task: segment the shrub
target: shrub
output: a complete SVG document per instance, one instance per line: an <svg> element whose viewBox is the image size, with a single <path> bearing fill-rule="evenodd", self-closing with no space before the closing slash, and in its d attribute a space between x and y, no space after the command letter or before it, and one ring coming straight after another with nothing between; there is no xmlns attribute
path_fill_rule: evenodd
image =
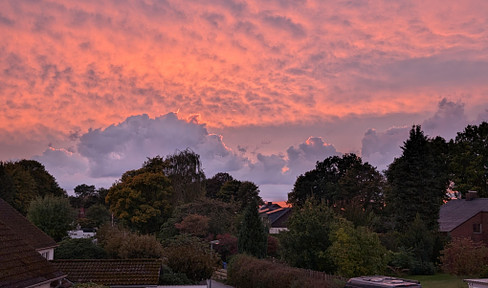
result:
<svg viewBox="0 0 488 288"><path fill-rule="evenodd" d="M441 253L442 268L445 272L456 275L465 275L478 276L485 272L488 268L488 248L481 243L477 243L467 238L455 238L449 243Z"/></svg>
<svg viewBox="0 0 488 288"><path fill-rule="evenodd" d="M61 241L55 251L54 255L56 259L101 259L106 258L106 253L104 249L98 246L94 243L92 239L68 239Z"/></svg>
<svg viewBox="0 0 488 288"><path fill-rule="evenodd" d="M306 270L290 267L283 264L272 262L268 260L261 260L244 254L234 255L229 264L228 273L228 284L243 288L259 287L264 288L271 287L301 287L305 288L312 287L340 287L345 283L336 283L331 280L319 279L310 277Z"/></svg>
<svg viewBox="0 0 488 288"><path fill-rule="evenodd" d="M120 258L124 259L131 258L160 258L162 255L162 246L155 236L147 235L141 235L122 228L114 227L110 227L109 225L105 225L98 230L96 236L100 244L111 258Z"/></svg>

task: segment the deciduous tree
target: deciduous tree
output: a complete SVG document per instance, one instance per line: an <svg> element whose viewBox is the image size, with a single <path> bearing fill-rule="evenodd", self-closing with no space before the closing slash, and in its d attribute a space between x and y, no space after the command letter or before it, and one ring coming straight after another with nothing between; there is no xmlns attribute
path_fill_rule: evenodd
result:
<svg viewBox="0 0 488 288"><path fill-rule="evenodd" d="M65 197L56 197L48 195L44 197L39 197L32 201L27 214L27 218L35 225L51 237L56 241L60 241L69 234L67 233L72 227L74 220L74 212L69 203L68 199Z"/></svg>

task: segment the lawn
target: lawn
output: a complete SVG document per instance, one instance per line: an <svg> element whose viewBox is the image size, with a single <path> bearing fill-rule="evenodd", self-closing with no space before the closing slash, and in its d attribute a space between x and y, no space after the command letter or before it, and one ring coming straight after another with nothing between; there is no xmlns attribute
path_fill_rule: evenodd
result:
<svg viewBox="0 0 488 288"><path fill-rule="evenodd" d="M409 276L404 278L419 280L423 288L466 288L468 287L467 283L463 282L464 278L452 275L446 274L437 274L433 275L425 275Z"/></svg>

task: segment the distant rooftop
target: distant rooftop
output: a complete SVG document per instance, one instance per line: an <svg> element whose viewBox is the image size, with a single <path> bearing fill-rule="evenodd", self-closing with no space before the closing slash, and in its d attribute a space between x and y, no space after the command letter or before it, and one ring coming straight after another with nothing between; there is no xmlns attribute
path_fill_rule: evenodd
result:
<svg viewBox="0 0 488 288"><path fill-rule="evenodd" d="M451 200L445 204L441 206L439 216L439 227L441 232L449 232L451 231L472 217L480 212L488 212L488 198L475 198L471 200L459 199Z"/></svg>

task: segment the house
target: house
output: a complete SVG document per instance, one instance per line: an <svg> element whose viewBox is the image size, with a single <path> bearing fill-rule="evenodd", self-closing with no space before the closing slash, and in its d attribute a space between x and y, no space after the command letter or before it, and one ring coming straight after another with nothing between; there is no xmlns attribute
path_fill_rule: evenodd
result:
<svg viewBox="0 0 488 288"><path fill-rule="evenodd" d="M54 266L42 255L46 249L41 248L40 250L33 247L30 243L40 244L44 241L35 241L25 236L24 225L12 226L12 224L22 224L24 221L18 221L16 214L10 214L10 205L7 207L1 198L0 211L0 287L21 288L29 287L36 288L63 287L69 287L64 280L66 275ZM16 215L11 218L6 215ZM32 232L34 229L26 228Z"/></svg>
<svg viewBox="0 0 488 288"><path fill-rule="evenodd" d="M4 200L0 198L0 220L15 231L20 237L24 241L35 249L41 255L48 260L52 260L54 256L54 250L58 245L53 239L33 224Z"/></svg>
<svg viewBox="0 0 488 288"><path fill-rule="evenodd" d="M157 287L158 282L162 265L162 260L158 259L79 259L71 260L54 260L50 262L60 270L67 273L66 278L73 283L85 283L90 282L116 288L128 287L135 288L140 288Z"/></svg>
<svg viewBox="0 0 488 288"><path fill-rule="evenodd" d="M451 200L445 204L440 208L439 221L439 227L441 232L449 234L453 238L469 238L476 242L482 241L484 243L488 245L488 198L478 198L476 193L471 191L467 194L466 199L457 199Z"/></svg>
<svg viewBox="0 0 488 288"><path fill-rule="evenodd" d="M287 223L288 219L291 215L291 207L288 205L279 204L271 202L267 202L266 204L262 205L259 209L259 214L263 221L268 225L270 234L277 234L281 232L287 230Z"/></svg>

